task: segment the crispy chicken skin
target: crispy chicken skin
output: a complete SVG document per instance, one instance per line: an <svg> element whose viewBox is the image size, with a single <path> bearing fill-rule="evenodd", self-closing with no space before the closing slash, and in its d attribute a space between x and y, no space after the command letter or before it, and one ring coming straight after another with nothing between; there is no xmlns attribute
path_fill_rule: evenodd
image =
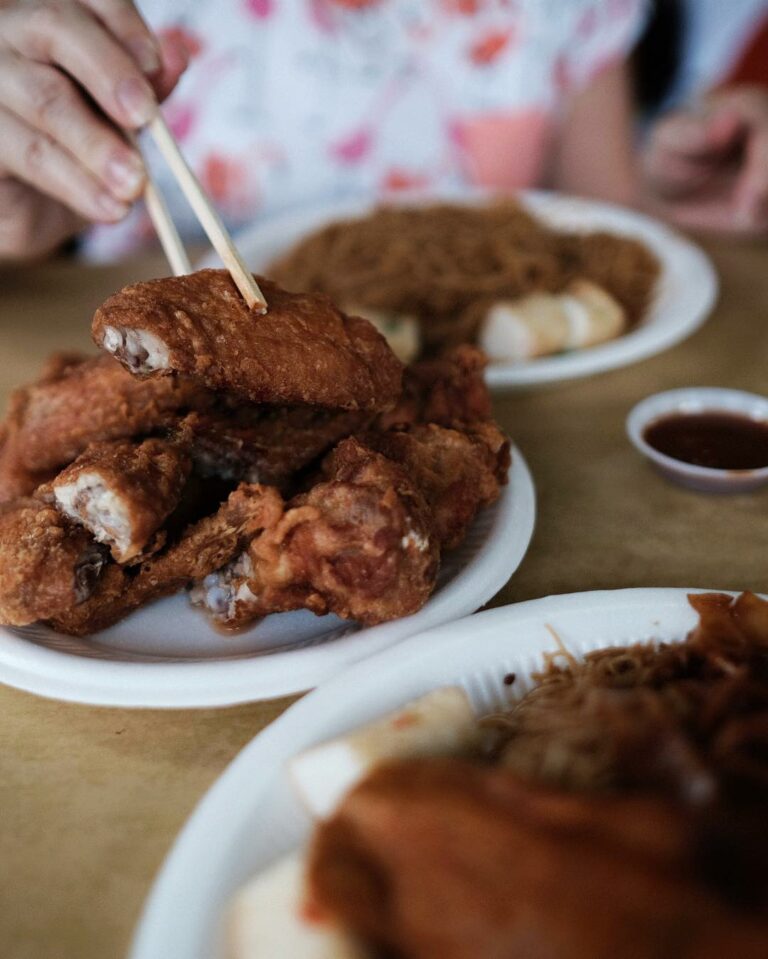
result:
<svg viewBox="0 0 768 959"><path fill-rule="evenodd" d="M109 356L80 359L66 355L51 359L41 380L12 394L3 429L4 439L0 448L0 502L31 490L54 471L71 463L90 443L142 435L175 424L181 412L207 407L212 401L211 394L198 383L178 377L144 380L132 376Z"/></svg>
<svg viewBox="0 0 768 959"><path fill-rule="evenodd" d="M432 513L434 529L442 550L451 550L460 544L479 509L498 499L500 484L505 483L510 460L509 442L492 422L477 424L472 430L462 431L445 428L434 424L414 426L407 430L372 431L361 436L361 442L402 466L424 495Z"/></svg>
<svg viewBox="0 0 768 959"><path fill-rule="evenodd" d="M768 919L730 907L696 872L699 840L684 809L656 798L594 798L528 786L509 771L455 760L433 759L381 766L348 796L337 813L316 832L309 865L310 907L325 911L389 955L411 959L634 959L762 959L766 954Z"/></svg>
<svg viewBox="0 0 768 959"><path fill-rule="evenodd" d="M189 414L180 425L180 433L189 440L197 470L204 476L213 475L236 481L259 482L285 489L297 473L316 460L343 438L369 425L374 414L361 411L323 410L310 407L285 407L271 408L252 405L238 405L231 409L221 409Z"/></svg>
<svg viewBox="0 0 768 959"><path fill-rule="evenodd" d="M482 351L472 345L462 345L447 351L442 357L416 362L406 367L403 378L403 387L399 400L393 409L384 413L378 418L377 425L381 429L418 423L433 423L447 427L480 421L490 421L492 417L491 398L483 376L488 359Z"/></svg>
<svg viewBox="0 0 768 959"><path fill-rule="evenodd" d="M434 587L439 561L439 546L432 532L431 515L423 497L402 467L371 450L352 437L343 441L323 467L323 478L308 492L292 499L278 523L264 530L230 566L203 580L193 592L192 601L205 606L216 622L234 629L270 613L306 607L320 616L329 612L370 625L413 613L423 605Z"/></svg>
<svg viewBox="0 0 768 959"><path fill-rule="evenodd" d="M290 294L268 280L257 279L270 305L266 315L253 314L246 306L226 270L205 270L186 275L131 285L108 299L94 315L93 334L96 344L119 359L130 371L140 374L179 372L193 375L213 389L228 391L253 402L292 405L304 404L343 409L382 410L393 405L401 390L402 367L383 338L367 320L342 314L323 294Z"/></svg>
<svg viewBox="0 0 768 959"><path fill-rule="evenodd" d="M51 483L56 504L62 513L74 522L84 526L98 542L108 545L115 560L120 563L135 561L143 554L162 525L177 505L191 469L191 459L183 447L171 441L152 438L136 444L129 440L92 444Z"/></svg>
<svg viewBox="0 0 768 959"><path fill-rule="evenodd" d="M40 498L23 498L0 508L0 622L9 625L21 626L51 617L85 600L89 595L106 561L106 553L85 530L72 524L51 504Z"/></svg>
<svg viewBox="0 0 768 959"><path fill-rule="evenodd" d="M231 562L262 529L277 522L282 513L283 502L278 492L270 487L244 484L238 488L214 514L199 521L185 531L179 540L133 569L111 564L105 569L89 599L51 618L51 625L62 632L74 635L85 635L107 628L137 608L155 599L171 595Z"/></svg>
<svg viewBox="0 0 768 959"><path fill-rule="evenodd" d="M47 470L36 472L26 469L20 461L11 443L9 436L10 431L7 424L3 422L0 426L0 505L10 502L17 498L30 495L41 485L47 482L56 475L56 470Z"/></svg>

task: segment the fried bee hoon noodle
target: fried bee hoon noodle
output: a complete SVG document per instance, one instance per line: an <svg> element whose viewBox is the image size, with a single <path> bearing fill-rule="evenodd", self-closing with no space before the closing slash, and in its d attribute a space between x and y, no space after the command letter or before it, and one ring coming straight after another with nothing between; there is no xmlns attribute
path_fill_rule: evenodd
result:
<svg viewBox="0 0 768 959"><path fill-rule="evenodd" d="M483 722L495 732L494 756L504 765L529 778L572 790L619 792L637 788L659 790L678 800L698 806L719 799L768 798L768 603L747 592L734 600L726 594L692 595L689 600L700 615L700 623L684 643L664 644L647 643L597 650L578 662L564 650L550 657L547 668L536 679L538 684L510 710L487 717Z"/></svg>
<svg viewBox="0 0 768 959"><path fill-rule="evenodd" d="M644 245L632 239L602 232L583 234L555 231L509 199L478 208L446 204L408 208L382 207L363 218L332 223L310 235L270 268L274 277L291 289L325 292L341 303L418 317L428 352L475 339L482 319L494 303L541 291L559 293L575 278L588 279L607 290L624 309L630 324L638 323L648 304L660 269L657 260Z"/></svg>

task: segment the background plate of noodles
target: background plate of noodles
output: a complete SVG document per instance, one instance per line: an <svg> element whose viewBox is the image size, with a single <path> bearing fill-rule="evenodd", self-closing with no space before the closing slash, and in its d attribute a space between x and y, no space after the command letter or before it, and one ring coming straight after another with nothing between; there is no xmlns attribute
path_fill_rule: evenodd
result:
<svg viewBox="0 0 768 959"><path fill-rule="evenodd" d="M258 222L239 236L238 244L252 270L274 277L287 287L325 291L348 309L376 319L389 328L407 355L433 353L460 341L476 341L490 352L489 344L502 344L486 373L491 388L520 389L573 379L628 365L664 351L693 333L706 319L717 297L717 276L709 259L696 245L656 220L630 210L588 200L533 190L512 199L494 199L474 190L428 197L407 197L385 206L369 199L344 199L290 210ZM531 335L509 327L510 309L517 324L520 311L535 329ZM608 312L619 313L618 328L606 316L602 293L609 294ZM595 338L585 317L585 304L599 330ZM199 265L219 265L214 254Z"/></svg>
<svg viewBox="0 0 768 959"><path fill-rule="evenodd" d="M148 900L134 942L131 959L224 959L227 907L236 891L248 880L309 838L313 823L291 787L285 764L300 752L366 724L441 686L461 686L478 717L497 713L522 700L530 705L517 724L534 747L518 750L517 772L568 784L569 788L600 789L605 757L593 744L612 741L640 726L638 710L633 706L634 722L622 731L621 724L611 719L611 736L606 735L606 707L612 704L615 691L637 685L640 697L648 680L649 652L634 644L668 644L666 658L675 658L675 648L701 621L689 598L703 590L645 588L587 592L550 597L494 609L434 629L351 667L299 701L260 734L237 757L203 799L184 828L163 867ZM706 676L700 656L687 657L681 648L683 663L690 657L690 671ZM726 628L719 638L724 650L739 645ZM588 670L574 683L577 665L587 657ZM549 756L550 775L542 776L541 756ZM675 767L687 776L690 771L683 761ZM612 654L607 647L633 647ZM606 689L602 700L593 700L600 688ZM765 610L758 610L765 632ZM552 780L551 767L558 771L559 780Z"/></svg>

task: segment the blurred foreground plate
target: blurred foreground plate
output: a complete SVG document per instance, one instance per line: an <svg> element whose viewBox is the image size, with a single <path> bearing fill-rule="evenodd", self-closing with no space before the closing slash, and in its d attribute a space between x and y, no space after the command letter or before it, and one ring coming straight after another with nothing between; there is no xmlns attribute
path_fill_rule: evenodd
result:
<svg viewBox="0 0 768 959"><path fill-rule="evenodd" d="M187 822L160 871L138 927L130 959L225 959L223 919L227 906L236 890L255 874L308 838L312 824L288 785L285 761L308 747L340 735L385 714L439 686L459 684L466 690L478 715L501 707L511 699L503 677L513 672L516 678L511 690L516 697L531 687L531 673L543 667L543 653L558 651L555 634L572 654L579 656L598 648L650 640L680 641L699 621L686 596L699 590L667 589L629 589L564 595L498 608L431 630L348 669L292 706L248 745L214 784Z"/></svg>
<svg viewBox="0 0 768 959"><path fill-rule="evenodd" d="M486 378L491 388L501 390L525 389L570 380L629 365L666 350L692 334L705 321L714 305L718 289L717 275L709 258L699 247L659 221L630 210L600 202L539 191L526 191L517 196L526 208L557 229L585 232L601 230L642 240L660 260L661 272L653 301L642 322L625 335L604 344L520 363L491 363ZM248 265L257 273L264 273L268 264L308 234L336 220L363 217L382 202L378 198L333 200L264 218L240 233L236 242ZM470 189L440 192L428 197L405 196L396 201L402 205L427 204L440 200L477 205L492 199L486 192ZM222 265L214 252L197 263L198 268Z"/></svg>
<svg viewBox="0 0 768 959"><path fill-rule="evenodd" d="M509 480L497 502L479 513L462 545L444 558L435 592L418 613L367 629L331 615L318 617L305 610L270 615L243 633L232 634L216 631L201 611L193 609L184 593L147 605L108 630L86 638L68 637L38 625L17 629L0 627L0 682L48 697L90 704L126 707L179 708L221 706L276 697L310 689L345 667L421 631L470 614L489 600L507 581L523 559L533 531L535 515L535 493L529 470L521 454L513 447Z"/></svg>

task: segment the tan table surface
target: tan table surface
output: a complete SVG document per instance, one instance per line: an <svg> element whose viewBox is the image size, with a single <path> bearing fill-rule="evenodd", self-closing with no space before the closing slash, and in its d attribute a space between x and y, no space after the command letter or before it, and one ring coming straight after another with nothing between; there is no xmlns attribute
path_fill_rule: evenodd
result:
<svg viewBox="0 0 768 959"><path fill-rule="evenodd" d="M111 959L123 956L148 887L172 840L201 795L245 743L289 704L289 699L220 710L163 712L92 708L56 703L0 686L0 885L0 954L6 959ZM765 590L768 492L731 497L710 497L676 489L654 473L624 439L624 420L632 404L651 392L686 385L717 385L765 392L768 345L768 257L765 246L709 245L722 277L721 301L712 319L692 339L665 354L633 367L547 391L499 398L498 415L527 457L538 489L538 523L531 549L518 573L493 601L497 604L586 589L640 586L691 586ZM0 271L0 388L3 403L9 389L33 376L45 355L53 349L85 347L91 310L110 292L129 281L162 269L157 261L136 261L115 267L86 269L69 263Z"/></svg>

